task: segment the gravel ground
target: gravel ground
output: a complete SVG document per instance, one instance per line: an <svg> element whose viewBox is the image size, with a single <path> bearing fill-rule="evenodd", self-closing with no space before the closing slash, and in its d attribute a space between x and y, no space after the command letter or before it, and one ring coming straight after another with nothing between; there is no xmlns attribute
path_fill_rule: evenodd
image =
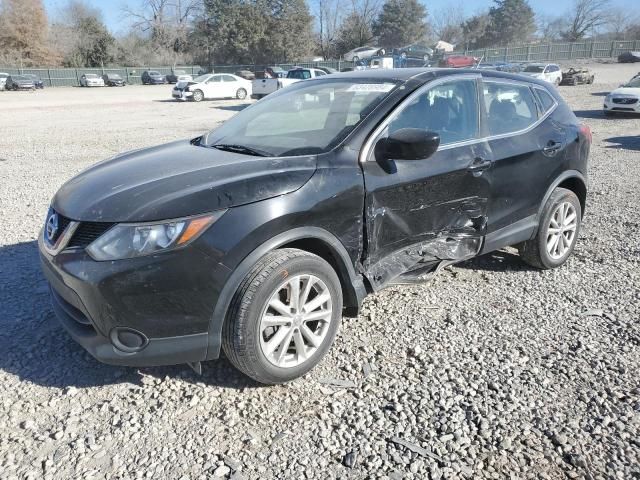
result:
<svg viewBox="0 0 640 480"><path fill-rule="evenodd" d="M448 269L427 285L393 287L367 299L359 319L345 319L331 354L311 374L288 385L261 388L235 372L226 360L206 363L200 378L186 367L131 369L100 365L74 343L59 326L51 310L45 282L39 270L35 241L50 199L62 182L92 163L120 151L193 136L232 116L243 104L234 100L188 104L168 102L168 87L127 87L123 89L54 89L31 94L0 92L0 211L4 227L0 234L0 479L119 479L142 478L191 479L273 479L332 478L447 479L451 478L640 479L640 287L640 190L640 117L606 118L600 112L603 94L630 77L631 68L609 84L561 88L561 92L594 133L590 172L591 189L583 231L574 255L565 267L545 273L529 269L510 248Z"/></svg>

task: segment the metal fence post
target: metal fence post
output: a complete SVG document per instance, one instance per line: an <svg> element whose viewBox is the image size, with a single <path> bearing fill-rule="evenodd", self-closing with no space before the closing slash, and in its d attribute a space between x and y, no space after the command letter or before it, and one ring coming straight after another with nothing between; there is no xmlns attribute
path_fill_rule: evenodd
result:
<svg viewBox="0 0 640 480"><path fill-rule="evenodd" d="M53 86L52 83L51 77L51 73L50 69L47 69L47 74L49 85L49 87Z"/></svg>
<svg viewBox="0 0 640 480"><path fill-rule="evenodd" d="M530 61L531 46L529 43L526 48L526 60L529 61Z"/></svg>
<svg viewBox="0 0 640 480"><path fill-rule="evenodd" d="M547 47L547 51L546 60L552 60L551 56L552 44L548 44Z"/></svg>

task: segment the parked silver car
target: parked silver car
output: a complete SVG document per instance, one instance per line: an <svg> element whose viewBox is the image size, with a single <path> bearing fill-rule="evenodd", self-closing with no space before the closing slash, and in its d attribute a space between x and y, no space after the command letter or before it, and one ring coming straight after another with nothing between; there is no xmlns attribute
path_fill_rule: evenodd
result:
<svg viewBox="0 0 640 480"><path fill-rule="evenodd" d="M357 62L363 59L367 59L377 55L380 50L378 47L367 46L363 46L352 50L344 54L344 61L350 61Z"/></svg>

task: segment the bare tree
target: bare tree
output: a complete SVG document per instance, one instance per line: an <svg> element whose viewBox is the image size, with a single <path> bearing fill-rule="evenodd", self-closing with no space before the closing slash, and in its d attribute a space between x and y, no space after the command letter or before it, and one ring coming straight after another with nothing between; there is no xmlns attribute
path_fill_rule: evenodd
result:
<svg viewBox="0 0 640 480"><path fill-rule="evenodd" d="M332 58L336 56L336 42L338 35L343 13L339 0L318 0L317 8L318 34L318 47L321 54L324 58Z"/></svg>
<svg viewBox="0 0 640 480"><path fill-rule="evenodd" d="M567 24L565 18L546 15L538 15L537 20L538 29L540 40L547 42L552 42L561 39L567 28Z"/></svg>
<svg viewBox="0 0 640 480"><path fill-rule="evenodd" d="M136 30L149 37L156 46L174 54L174 64L186 49L188 31L196 14L202 9L202 0L143 0L141 9L134 9L127 6L123 8L123 14L130 19L132 30Z"/></svg>
<svg viewBox="0 0 640 480"><path fill-rule="evenodd" d="M627 9L621 8L613 8L608 15L608 21L606 26L607 30L605 36L611 40L630 40L638 38L637 36L637 32L634 32L634 27L637 28L640 23L640 15L634 14Z"/></svg>
<svg viewBox="0 0 640 480"><path fill-rule="evenodd" d="M431 14L431 28L436 40L441 40L452 44L456 44L462 41L463 37L462 26L465 20L463 3L459 3L447 7L436 10Z"/></svg>
<svg viewBox="0 0 640 480"><path fill-rule="evenodd" d="M610 0L574 0L573 8L568 15L568 28L563 34L564 39L570 41L575 41L580 40L589 35L593 35L601 27L605 26L609 21L609 14Z"/></svg>

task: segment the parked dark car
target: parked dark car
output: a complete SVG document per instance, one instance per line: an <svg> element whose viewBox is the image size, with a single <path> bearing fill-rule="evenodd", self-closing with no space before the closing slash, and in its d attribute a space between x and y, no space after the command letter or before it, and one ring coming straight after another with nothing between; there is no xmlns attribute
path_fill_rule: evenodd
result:
<svg viewBox="0 0 640 480"><path fill-rule="evenodd" d="M23 76L33 81L35 89L44 89L44 84L42 80L37 75L33 74L23 74Z"/></svg>
<svg viewBox="0 0 640 480"><path fill-rule="evenodd" d="M190 75L184 70L173 70L171 73L166 75L166 79L167 83L172 84L174 84L178 82L178 77L184 75Z"/></svg>
<svg viewBox="0 0 640 480"><path fill-rule="evenodd" d="M167 80L165 76L160 73L156 71L144 71L141 77L142 84L147 85L166 84Z"/></svg>
<svg viewBox="0 0 640 480"><path fill-rule="evenodd" d="M221 126L203 136L125 153L89 168L61 187L54 197L38 242L43 270L52 290L53 308L72 337L99 360L110 364L137 366L188 363L199 371L199 361L217 359L222 349L234 366L261 383L281 383L307 373L329 350L343 316L356 316L364 297L394 283L418 283L447 265L514 244L525 262L544 270L564 265L576 244L585 205L591 131L581 124L556 90L546 82L494 71L438 69L381 69L338 74L293 84L244 109Z"/></svg>
<svg viewBox="0 0 640 480"><path fill-rule="evenodd" d="M243 78L247 80L252 80L256 79L256 74L248 70L239 70L235 72L236 77L237 76Z"/></svg>
<svg viewBox="0 0 640 480"><path fill-rule="evenodd" d="M122 87L126 85L126 83L122 77L118 74L114 73L107 73L102 76L105 86L114 87Z"/></svg>
<svg viewBox="0 0 640 480"><path fill-rule="evenodd" d="M12 90L16 91L21 90L35 90L35 84L32 78L25 75L11 75L6 78L5 89L8 90Z"/></svg>
<svg viewBox="0 0 640 480"><path fill-rule="evenodd" d="M588 84L592 84L594 81L594 75L591 71L586 68L575 67L571 67L566 70L562 71L562 79L560 83L562 85L569 85Z"/></svg>
<svg viewBox="0 0 640 480"><path fill-rule="evenodd" d="M640 51L628 51L630 52L625 52L619 55L618 58L618 62L621 63L631 63L640 62Z"/></svg>
<svg viewBox="0 0 640 480"><path fill-rule="evenodd" d="M392 54L397 55L404 58L412 59L416 59L420 60L423 64L428 61L432 57L434 53L433 49L422 44L417 43L398 48L392 50Z"/></svg>

